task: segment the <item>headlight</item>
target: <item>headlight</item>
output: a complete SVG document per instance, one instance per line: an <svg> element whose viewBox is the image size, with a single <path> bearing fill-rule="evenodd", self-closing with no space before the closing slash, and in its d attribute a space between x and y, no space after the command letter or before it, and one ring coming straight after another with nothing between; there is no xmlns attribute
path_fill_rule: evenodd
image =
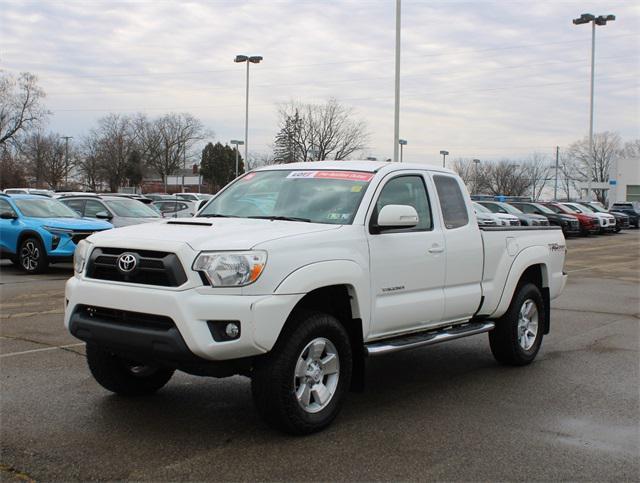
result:
<svg viewBox="0 0 640 483"><path fill-rule="evenodd" d="M263 251L248 251L246 252L204 252L200 253L194 262L193 269L204 274L212 286L217 287L236 287L249 285L257 280L263 271L266 263L267 253Z"/></svg>
<svg viewBox="0 0 640 483"><path fill-rule="evenodd" d="M73 230L54 227L47 226L43 226L44 229L53 234L60 235L71 235L73 232Z"/></svg>
<svg viewBox="0 0 640 483"><path fill-rule="evenodd" d="M81 240L77 245L74 254L74 269L75 273L79 274L83 271L86 259L90 249L91 243L85 240Z"/></svg>

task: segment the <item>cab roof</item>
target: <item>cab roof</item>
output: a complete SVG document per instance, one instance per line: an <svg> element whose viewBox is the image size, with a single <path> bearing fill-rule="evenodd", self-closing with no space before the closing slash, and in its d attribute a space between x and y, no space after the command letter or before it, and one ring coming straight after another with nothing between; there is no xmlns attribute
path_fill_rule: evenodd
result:
<svg viewBox="0 0 640 483"><path fill-rule="evenodd" d="M349 171L359 171L376 173L382 171L386 172L407 169L419 169L454 174L452 170L434 165L423 163L398 163L378 161L360 160L351 160L347 161L333 160L303 162L271 165L258 168L254 171L277 170L326 170Z"/></svg>

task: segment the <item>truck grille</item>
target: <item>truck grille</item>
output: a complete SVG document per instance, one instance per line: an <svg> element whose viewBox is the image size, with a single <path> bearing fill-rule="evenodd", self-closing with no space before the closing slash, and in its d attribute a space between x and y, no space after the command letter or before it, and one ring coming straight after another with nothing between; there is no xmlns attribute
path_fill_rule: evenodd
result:
<svg viewBox="0 0 640 483"><path fill-rule="evenodd" d="M73 243L77 245L80 241L86 238L94 233L93 231L83 232L74 231L71 236L71 241L72 239Z"/></svg>
<svg viewBox="0 0 640 483"><path fill-rule="evenodd" d="M187 282L187 277L177 256L173 253L144 250L130 250L122 248L103 248L97 247L92 252L87 264L86 277L96 279L158 286L177 287ZM125 253L133 255L136 260L135 268L129 272L122 271L119 267L118 261L120 256Z"/></svg>
<svg viewBox="0 0 640 483"><path fill-rule="evenodd" d="M134 328L143 328L161 331L168 331L176 326L172 319L166 316L128 311L101 307L84 305L78 305L74 312L83 316L94 320L98 322L113 323L124 326Z"/></svg>

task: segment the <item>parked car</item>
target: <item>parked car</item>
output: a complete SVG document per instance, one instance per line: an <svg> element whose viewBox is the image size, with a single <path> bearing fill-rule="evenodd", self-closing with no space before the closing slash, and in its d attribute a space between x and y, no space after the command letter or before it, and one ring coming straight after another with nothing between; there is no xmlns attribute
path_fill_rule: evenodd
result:
<svg viewBox="0 0 640 483"><path fill-rule="evenodd" d="M501 226L502 222L489 210L481 205L474 202L472 202L473 207L477 222L479 226Z"/></svg>
<svg viewBox="0 0 640 483"><path fill-rule="evenodd" d="M107 221L81 219L75 212L56 200L39 195L15 195L9 196L2 194L0 198L0 257L9 259L27 273L43 273L51 263L71 261L77 244L81 240L96 232L113 228Z"/></svg>
<svg viewBox="0 0 640 483"><path fill-rule="evenodd" d="M491 210L475 201L472 201L472 205L476 214L482 213L482 216L490 215L495 221L497 226L520 226L521 224L519 220L516 216L510 214L504 213L493 213Z"/></svg>
<svg viewBox="0 0 640 483"><path fill-rule="evenodd" d="M528 214L536 214L545 216L551 225L560 226L562 229L565 236L572 235L580 235L580 226L579 221L575 216L562 213L557 213L547 207L535 202L510 202L511 205Z"/></svg>
<svg viewBox="0 0 640 483"><path fill-rule="evenodd" d="M549 222L545 216L533 214L526 214L508 203L496 201L479 201L477 202L486 207L494 213L509 214L517 217L522 225L527 226L548 226Z"/></svg>
<svg viewBox="0 0 640 483"><path fill-rule="evenodd" d="M617 233L624 229L629 229L630 225L630 221L629 216L623 213L615 212L611 212L605 209L601 203L597 202L587 202L581 201L576 203L591 209L596 213L605 213L614 216L615 220L615 227L614 231Z"/></svg>
<svg viewBox="0 0 640 483"><path fill-rule="evenodd" d="M635 204L632 202L619 202L613 203L610 207L610 212L614 212L623 213L629 216L629 220L630 226L634 226L638 228L640 224L640 203Z"/></svg>
<svg viewBox="0 0 640 483"><path fill-rule="evenodd" d="M616 228L616 221L614 216L610 214L606 213L598 213L593 209L589 207L573 202L563 202L562 204L569 207L575 211L579 213L583 213L592 215L597 217L599 221L599 233L610 233L615 232Z"/></svg>
<svg viewBox="0 0 640 483"><path fill-rule="evenodd" d="M23 188L8 188L4 190L4 193L8 195L23 194L28 194L45 196L49 197L53 196L54 192L50 190L43 189Z"/></svg>
<svg viewBox="0 0 640 483"><path fill-rule="evenodd" d="M161 212L163 217L168 218L175 217L173 218L182 217L193 217L197 211L196 202L181 200L177 200L170 201L166 200L153 202L151 206L156 207Z"/></svg>
<svg viewBox="0 0 640 483"><path fill-rule="evenodd" d="M335 419L351 387L360 387L364 380L365 359L487 332L494 357L501 363L518 366L533 362L550 327L550 301L561 293L568 277L562 272L566 249L562 231L556 227L526 230L509 227L479 228L463 181L449 169L411 163L324 161L271 166L258 169L234 181L206 205L196 218L127 227L91 237L76 249L75 274L66 284L65 326L76 337L87 342L86 358L93 377L105 388L120 395L143 395L155 392L168 383L176 369L200 376L226 377L238 374L248 376L259 414L275 427L300 435L324 429Z"/></svg>
<svg viewBox="0 0 640 483"><path fill-rule="evenodd" d="M129 193L101 193L102 196L122 197L136 200L148 205L154 201L144 195Z"/></svg>
<svg viewBox="0 0 640 483"><path fill-rule="evenodd" d="M122 196L104 195L85 195L83 196L72 196L60 198L60 202L71 208L81 216L87 218L103 219L109 221L116 227L120 227L143 223L154 222L162 219L162 215L147 205L137 200Z"/></svg>
<svg viewBox="0 0 640 483"><path fill-rule="evenodd" d="M164 193L148 193L144 195L144 196L153 201L168 200L170 200L175 199L175 196Z"/></svg>
<svg viewBox="0 0 640 483"><path fill-rule="evenodd" d="M200 200L207 200L212 199L213 195L201 193L176 193L175 195L176 197L184 200L196 202Z"/></svg>
<svg viewBox="0 0 640 483"><path fill-rule="evenodd" d="M600 229L600 222L596 216L576 211L565 205L559 202L541 202L542 205L559 214L563 214L575 216L578 220L580 225L580 234L583 236L588 236L591 234L599 233Z"/></svg>

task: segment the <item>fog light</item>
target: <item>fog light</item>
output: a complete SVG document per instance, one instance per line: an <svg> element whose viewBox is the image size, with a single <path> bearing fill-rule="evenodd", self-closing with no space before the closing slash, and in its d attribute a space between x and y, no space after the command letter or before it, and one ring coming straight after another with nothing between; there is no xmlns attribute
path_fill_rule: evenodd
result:
<svg viewBox="0 0 640 483"><path fill-rule="evenodd" d="M237 323L233 322L226 324L225 330L225 334L231 339L234 339L238 337L240 332L240 329Z"/></svg>

